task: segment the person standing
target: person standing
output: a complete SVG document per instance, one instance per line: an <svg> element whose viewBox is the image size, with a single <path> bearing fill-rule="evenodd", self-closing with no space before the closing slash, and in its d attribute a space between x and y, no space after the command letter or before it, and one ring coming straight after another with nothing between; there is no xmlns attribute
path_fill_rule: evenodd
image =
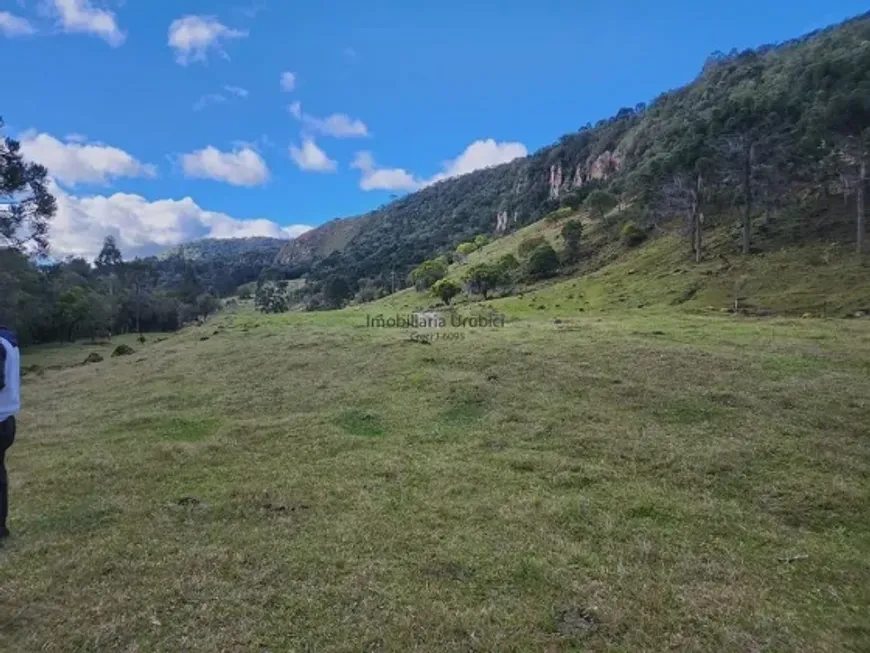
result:
<svg viewBox="0 0 870 653"><path fill-rule="evenodd" d="M8 479L5 464L5 456L6 452L15 440L16 424L15 416L20 409L20 354L17 337L13 331L0 325L0 540L7 538L10 534L7 524L8 510Z"/></svg>

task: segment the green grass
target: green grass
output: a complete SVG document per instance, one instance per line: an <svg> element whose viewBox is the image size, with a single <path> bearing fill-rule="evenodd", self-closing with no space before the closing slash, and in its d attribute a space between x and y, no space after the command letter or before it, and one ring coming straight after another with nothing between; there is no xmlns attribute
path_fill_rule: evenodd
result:
<svg viewBox="0 0 870 653"><path fill-rule="evenodd" d="M640 310L564 314L557 323L513 299L499 300L510 318L503 328L457 330L466 337L422 346L406 330L366 328L364 310L271 316L239 311L157 341L152 336L130 356L77 365L94 348L83 344L26 350L23 363L44 365L44 374L26 376L18 440L8 454L14 536L0 552L0 651L797 651L838 652L870 649L870 454L866 429L870 412L870 320L740 319L721 314Z"/></svg>

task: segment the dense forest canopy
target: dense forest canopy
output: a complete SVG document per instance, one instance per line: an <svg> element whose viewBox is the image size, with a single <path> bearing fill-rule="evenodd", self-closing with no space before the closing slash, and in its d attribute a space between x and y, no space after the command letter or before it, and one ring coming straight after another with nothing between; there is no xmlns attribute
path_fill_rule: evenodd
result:
<svg viewBox="0 0 870 653"><path fill-rule="evenodd" d="M747 255L777 238L796 241L823 236L851 239L860 255L865 247L864 200L870 132L870 13L781 45L711 55L696 80L649 103L621 109L615 116L584 127L530 156L433 184L358 218L334 220L286 244L274 239L206 240L181 246L160 257L125 261L111 237L93 264L78 257L45 263L55 202L47 190L49 170L23 160L18 143L8 137L0 143L0 321L20 330L23 342L65 339L105 332L171 329L215 310L218 298L234 294L240 285L255 283L261 307L286 306L264 282L305 278L305 285L292 285L295 298L314 308L339 306L353 297L365 302L421 279L411 274L423 262L470 247L481 234L496 237L563 210L582 207L599 219L614 207L630 207L630 219L613 233L634 246L656 229L677 228L687 235L695 261L704 258L706 230L728 220L740 227L733 247ZM849 229L819 219L806 208L835 198L850 206L855 218ZM579 257L580 227L566 235L568 263ZM477 269L474 287L481 288L505 270ZM541 249L533 258L551 272L555 254ZM447 302L456 288L440 284ZM441 280L427 273L426 285Z"/></svg>

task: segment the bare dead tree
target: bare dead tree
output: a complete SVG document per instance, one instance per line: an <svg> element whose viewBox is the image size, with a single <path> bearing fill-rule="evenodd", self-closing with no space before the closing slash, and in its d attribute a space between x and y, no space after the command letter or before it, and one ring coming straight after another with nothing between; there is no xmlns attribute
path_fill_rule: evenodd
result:
<svg viewBox="0 0 870 653"><path fill-rule="evenodd" d="M662 198L665 212L675 215L683 215L686 219L695 262L700 262L702 257L703 245L704 203L705 179L703 173L699 171L694 173L682 172L675 173L673 177L662 189Z"/></svg>

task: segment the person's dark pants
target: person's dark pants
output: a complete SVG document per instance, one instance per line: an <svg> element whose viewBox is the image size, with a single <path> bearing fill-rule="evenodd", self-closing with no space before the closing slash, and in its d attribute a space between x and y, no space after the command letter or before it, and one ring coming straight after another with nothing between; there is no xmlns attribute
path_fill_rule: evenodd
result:
<svg viewBox="0 0 870 653"><path fill-rule="evenodd" d="M5 455L8 448L12 446L15 438L16 426L16 422L14 417L10 417L0 423L0 534L5 534L7 527L8 505L8 479L5 464Z"/></svg>

